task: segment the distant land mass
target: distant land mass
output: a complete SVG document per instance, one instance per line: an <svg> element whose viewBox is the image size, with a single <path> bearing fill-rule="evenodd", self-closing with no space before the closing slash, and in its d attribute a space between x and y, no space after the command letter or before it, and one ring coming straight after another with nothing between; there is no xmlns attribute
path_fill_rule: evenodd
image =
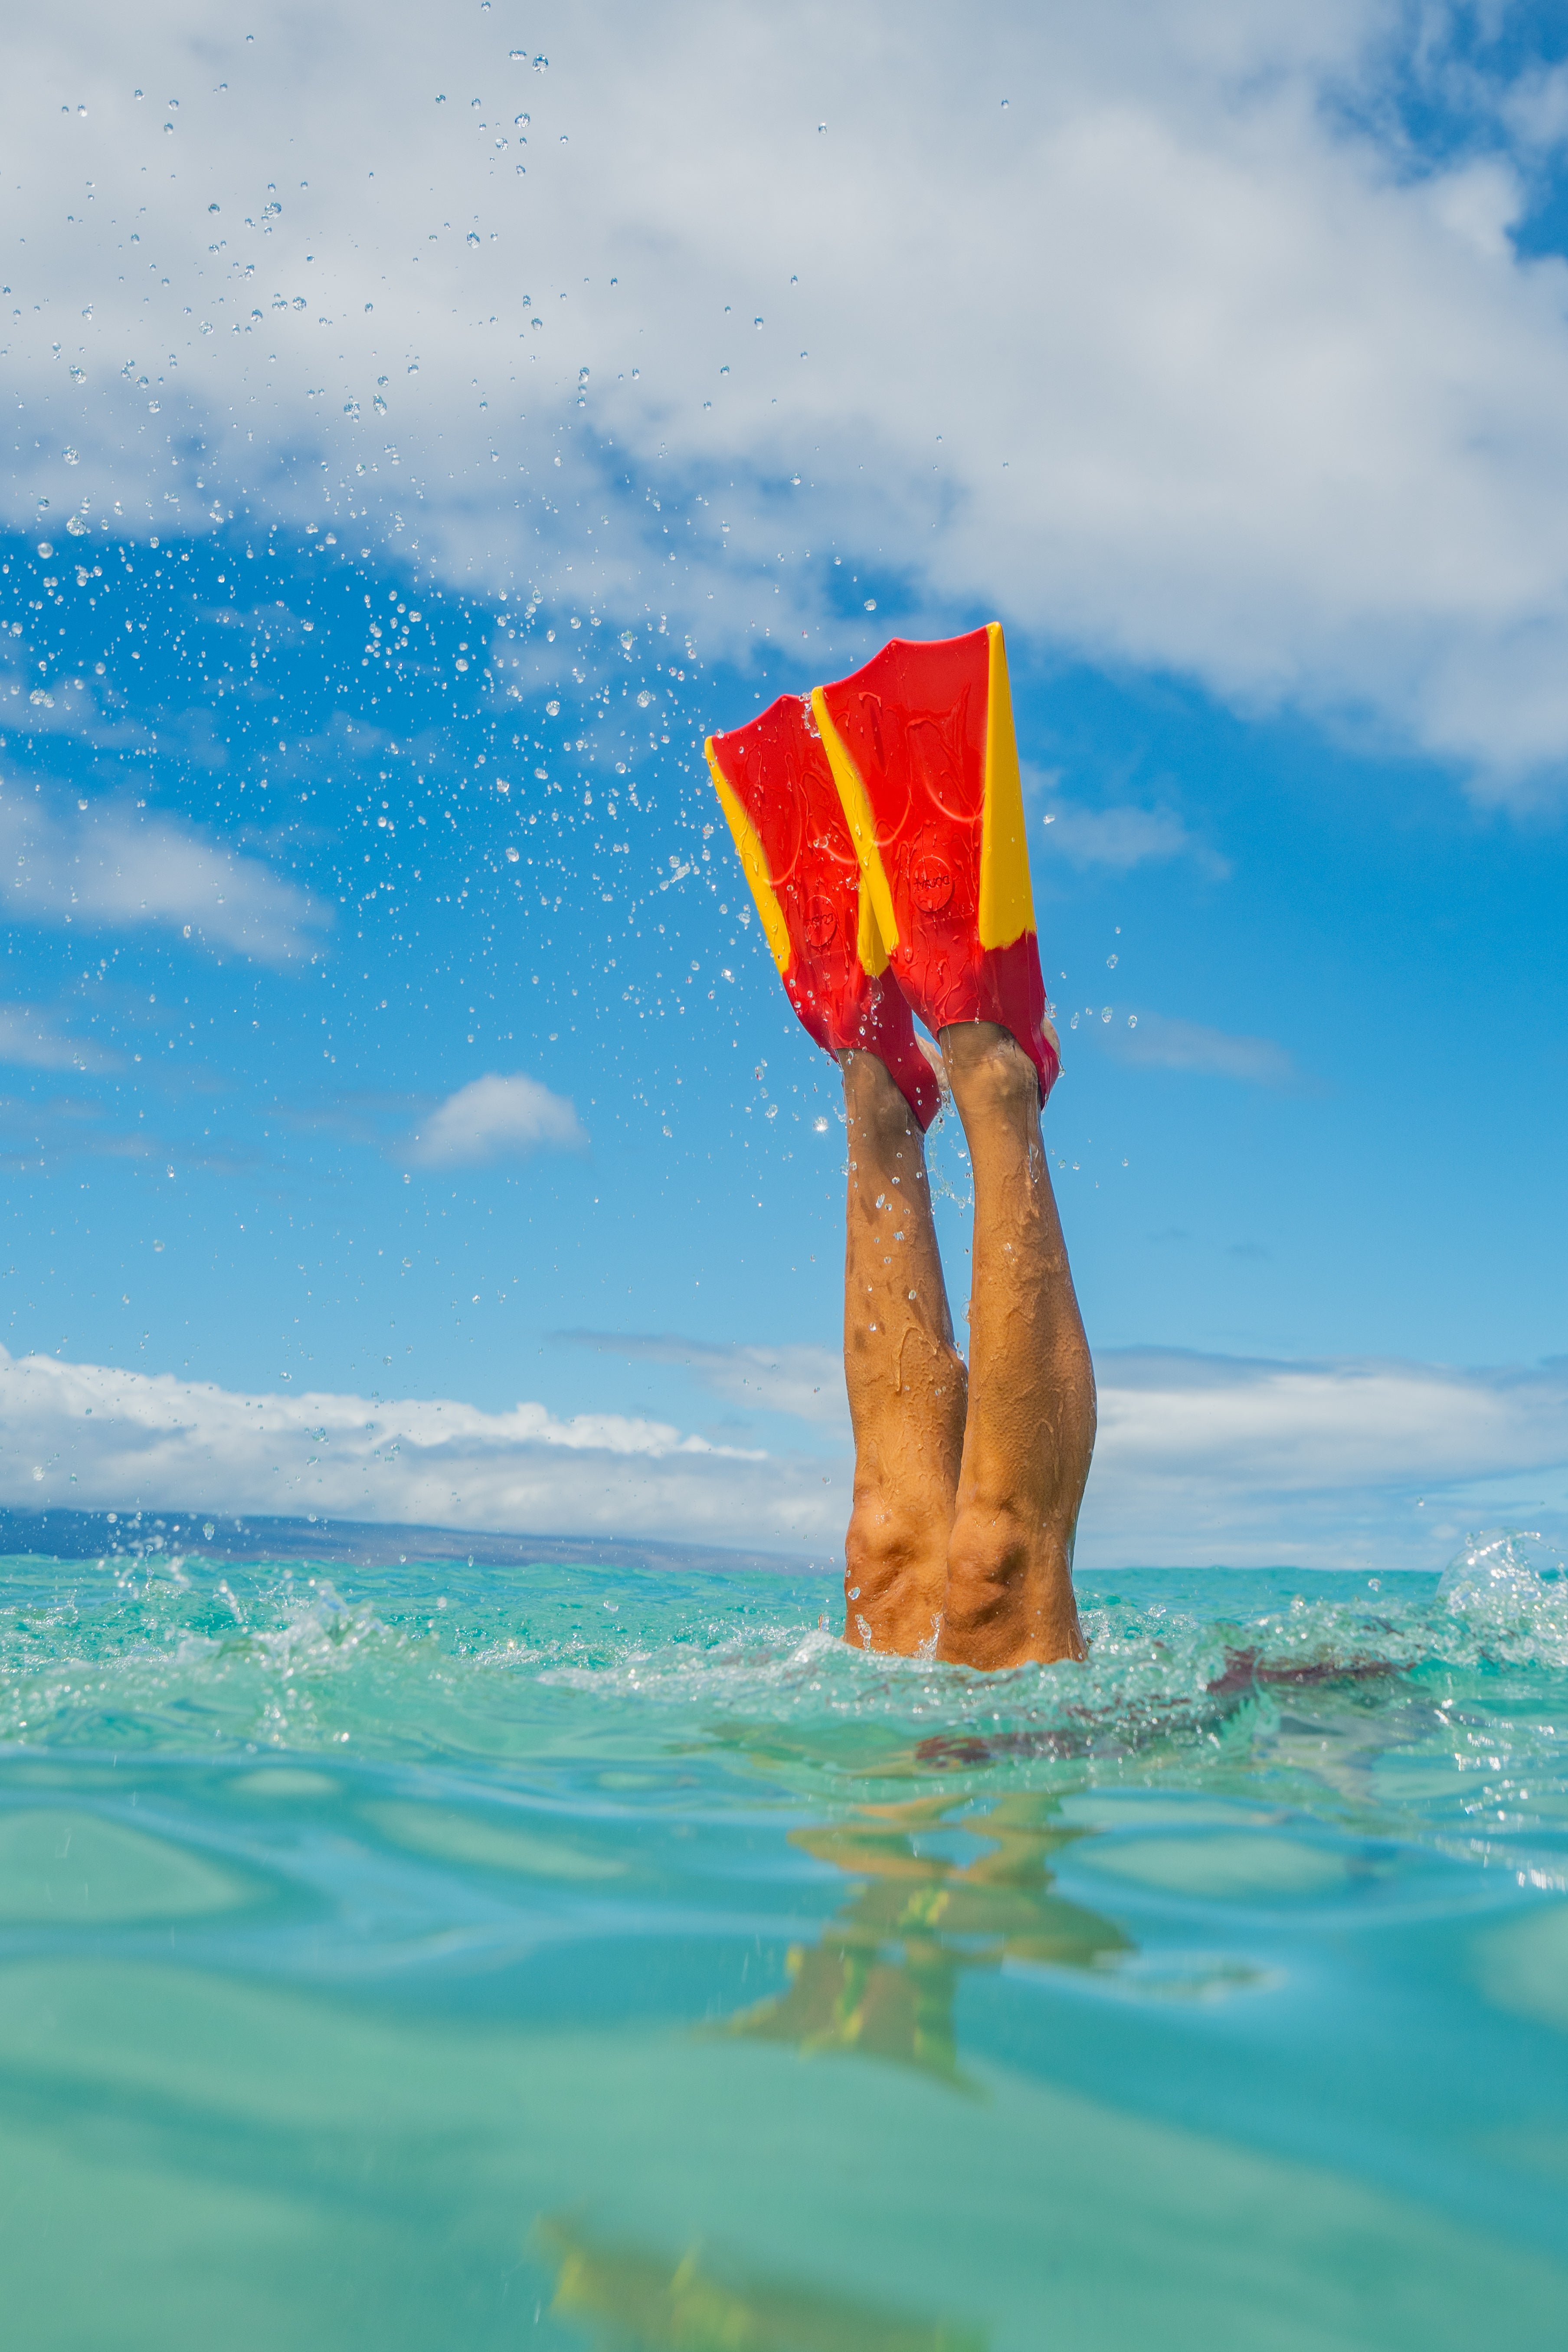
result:
<svg viewBox="0 0 1568 2352"><path fill-rule="evenodd" d="M775 1575L838 1568L839 1563L695 1545L550 1534L494 1534L434 1527L281 1516L0 1508L0 1557L44 1556L70 1560L167 1553L221 1561L287 1559L366 1569L420 1560L459 1559L469 1565L576 1564L718 1572L764 1570Z"/></svg>

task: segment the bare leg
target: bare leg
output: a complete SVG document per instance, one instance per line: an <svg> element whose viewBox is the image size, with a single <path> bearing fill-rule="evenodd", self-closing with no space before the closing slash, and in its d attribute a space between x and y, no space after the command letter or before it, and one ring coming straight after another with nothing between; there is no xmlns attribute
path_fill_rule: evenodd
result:
<svg viewBox="0 0 1568 2352"><path fill-rule="evenodd" d="M1077 1517L1093 1447L1096 1415L1093 1375L1040 1135L1037 1081L1032 1064L1008 1032L993 1023L949 1025L942 1034L943 1058L970 1149L975 1187L969 1407L949 1559L949 1578L939 1656L986 1669L1085 1655L1070 1579Z"/></svg>
<svg viewBox="0 0 1568 2352"><path fill-rule="evenodd" d="M922 1136L884 1064L871 1053L853 1048L842 1054L848 1141L845 1337L846 1376L856 1448L853 1510L846 1539L847 1640L878 1650L911 1654L937 1633L946 1589L948 1549L964 1426L966 1370L955 1348L932 1219Z"/></svg>

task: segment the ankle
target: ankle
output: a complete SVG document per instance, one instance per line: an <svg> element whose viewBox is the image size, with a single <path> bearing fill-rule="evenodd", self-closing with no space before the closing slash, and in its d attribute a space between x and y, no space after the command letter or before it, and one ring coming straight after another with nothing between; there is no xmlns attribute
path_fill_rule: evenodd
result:
<svg viewBox="0 0 1568 2352"><path fill-rule="evenodd" d="M861 1140L881 1153L897 1150L920 1135L905 1097L879 1056L863 1047L842 1050L838 1055L844 1084L846 1114L852 1141Z"/></svg>
<svg viewBox="0 0 1568 2352"><path fill-rule="evenodd" d="M941 1032L942 1053L953 1096L962 1114L966 1108L1002 1108L1034 1116L1039 1106L1039 1083L1034 1064L1010 1031L993 1022L952 1024Z"/></svg>

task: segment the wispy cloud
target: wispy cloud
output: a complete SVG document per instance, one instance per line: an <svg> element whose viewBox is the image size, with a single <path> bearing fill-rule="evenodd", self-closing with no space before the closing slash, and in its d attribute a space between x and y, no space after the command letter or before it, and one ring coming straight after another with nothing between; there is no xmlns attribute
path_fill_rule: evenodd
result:
<svg viewBox="0 0 1568 2352"><path fill-rule="evenodd" d="M11 1171L47 1168L50 1163L79 1154L142 1158L150 1156L150 1145L139 1125L134 1131L116 1130L104 1122L102 1105L83 1097L67 1096L38 1102L21 1097L0 1097L0 1167Z"/></svg>
<svg viewBox="0 0 1568 2352"><path fill-rule="evenodd" d="M474 1164L542 1149L576 1151L586 1150L589 1139L571 1102L524 1074L486 1075L457 1090L427 1117L421 1129L403 1149L403 1155L417 1165L447 1166Z"/></svg>
<svg viewBox="0 0 1568 2352"><path fill-rule="evenodd" d="M1091 809L1060 801L1043 815L1047 856L1058 855L1078 870L1099 866L1118 874L1129 872L1142 864L1168 862L1184 857L1193 860L1216 880L1228 877L1229 864L1194 835L1173 810L1124 805Z"/></svg>
<svg viewBox="0 0 1568 2352"><path fill-rule="evenodd" d="M121 929L151 926L174 930L210 950L237 950L269 965L282 966L317 952L334 913L262 864L181 820L140 810L121 800L89 801L85 809L22 784L14 774L0 780L0 858L4 859L0 907L6 920Z"/></svg>
<svg viewBox="0 0 1568 2352"><path fill-rule="evenodd" d="M0 1004L0 1062L49 1070L70 1069L87 1075L102 1074L121 1066L122 1058L89 1040L75 1038L60 1029L52 1015L38 1007L23 1004Z"/></svg>
<svg viewBox="0 0 1568 2352"><path fill-rule="evenodd" d="M847 1412L841 1357L836 1350L799 1344L776 1347L705 1342L670 1335L642 1335L570 1330L551 1335L555 1340L628 1360L661 1363L684 1369L708 1391L744 1410L782 1412L816 1425L847 1428Z"/></svg>
<svg viewBox="0 0 1568 2352"><path fill-rule="evenodd" d="M100 707L97 695L84 678L72 676L52 678L48 686L34 686L26 670L8 671L4 666L6 648L0 644L0 727L14 736L25 732L28 737L55 734L101 750L124 750L133 746L147 747L149 740L145 727L137 720L108 716ZM9 649L12 656L33 654L33 643L25 638L19 646L13 640Z"/></svg>
<svg viewBox="0 0 1568 2352"><path fill-rule="evenodd" d="M1133 1016L1135 1026L1124 1019L1089 1023L1086 1033L1121 1060L1141 1066L1201 1076L1211 1076L1280 1090L1298 1090L1306 1081L1288 1050L1273 1040L1230 1033L1188 1021L1148 1013Z"/></svg>

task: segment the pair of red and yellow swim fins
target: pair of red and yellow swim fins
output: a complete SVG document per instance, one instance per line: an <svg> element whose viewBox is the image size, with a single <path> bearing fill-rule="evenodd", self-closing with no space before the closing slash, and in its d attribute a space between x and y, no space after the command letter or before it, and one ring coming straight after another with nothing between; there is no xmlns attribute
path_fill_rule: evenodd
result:
<svg viewBox="0 0 1568 2352"><path fill-rule="evenodd" d="M914 1036L911 1011L936 1038L948 1024L987 1020L1006 1027L1035 1063L1043 1103L1060 1068L1058 1041L1048 1017L1035 928L1021 786L1002 628L996 624L952 639L922 643L894 639L859 671L804 698L784 696L747 726L710 738L705 748L713 779L787 994L805 1029L829 1054L862 1046L882 1058L924 1130L940 1104L938 1083Z"/></svg>

